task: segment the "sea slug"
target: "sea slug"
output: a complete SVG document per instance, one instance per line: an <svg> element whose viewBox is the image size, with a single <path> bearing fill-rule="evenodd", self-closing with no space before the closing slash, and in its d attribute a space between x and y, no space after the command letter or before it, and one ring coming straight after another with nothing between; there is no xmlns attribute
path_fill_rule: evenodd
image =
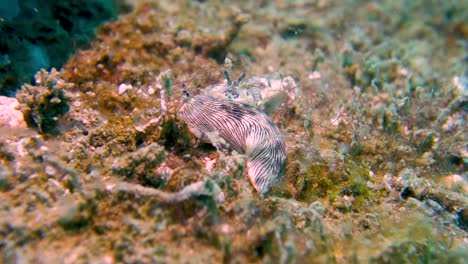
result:
<svg viewBox="0 0 468 264"><path fill-rule="evenodd" d="M192 132L199 138L205 141L213 143L208 135L215 133L228 144L230 148L240 153L245 153L247 157L247 167L248 177L251 183L258 192L263 194L269 191L271 186L275 184L281 177L284 164L286 159L284 138L282 133L279 129L266 114L256 109L252 106L242 103L223 99L219 99L209 95L205 95L201 94L187 99L179 111L179 117L185 121ZM184 95L189 95L185 90Z"/></svg>

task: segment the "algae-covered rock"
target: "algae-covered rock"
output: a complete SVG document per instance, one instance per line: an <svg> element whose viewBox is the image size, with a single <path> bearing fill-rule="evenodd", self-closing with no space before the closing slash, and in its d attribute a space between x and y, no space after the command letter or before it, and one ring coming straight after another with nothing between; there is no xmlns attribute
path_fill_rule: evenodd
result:
<svg viewBox="0 0 468 264"><path fill-rule="evenodd" d="M154 142L153 144L139 149L134 152L129 153L119 157L114 160L112 166L112 172L117 175L123 176L128 180L135 180L145 185L149 185L155 187L163 186L170 179L166 179L164 175L157 171L158 166L164 161L167 154L163 148Z"/></svg>
<svg viewBox="0 0 468 264"><path fill-rule="evenodd" d="M36 85L25 84L17 94L17 99L22 105L22 111L30 122L37 127L40 133L53 133L57 132L55 128L58 118L69 110L69 99L65 94L66 90L72 88L74 84L65 82L64 80L60 78L60 74L54 67L49 74L45 69L38 72L35 77Z"/></svg>
<svg viewBox="0 0 468 264"><path fill-rule="evenodd" d="M83 229L90 225L96 209L96 205L92 200L84 201L78 196L66 196L58 201L57 209L57 219L58 217L57 223L65 230L72 232L77 232L81 229Z"/></svg>
<svg viewBox="0 0 468 264"><path fill-rule="evenodd" d="M11 187L10 183L11 179L10 179L13 175L13 173L9 169L4 166L0 164L0 191L4 191L10 188Z"/></svg>
<svg viewBox="0 0 468 264"><path fill-rule="evenodd" d="M392 246L385 252L377 258L375 259L374 263L417 263L424 262L430 259L434 260L435 254L431 248L423 244L418 243L414 242L404 242L400 244Z"/></svg>
<svg viewBox="0 0 468 264"><path fill-rule="evenodd" d="M101 157L116 156L128 151L132 151L136 149L137 132L132 121L129 117L115 117L115 118L105 123L91 131L88 137L89 145L95 148L95 152Z"/></svg>

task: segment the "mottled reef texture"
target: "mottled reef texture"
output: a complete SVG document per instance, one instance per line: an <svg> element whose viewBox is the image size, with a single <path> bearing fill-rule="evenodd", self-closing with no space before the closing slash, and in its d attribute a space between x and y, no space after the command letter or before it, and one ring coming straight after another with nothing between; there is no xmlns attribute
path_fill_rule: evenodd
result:
<svg viewBox="0 0 468 264"><path fill-rule="evenodd" d="M468 7L466 1L404 0L374 2L345 0L291 1L235 1L229 5L222 1L164 1L136 1L133 11L99 28L94 41L71 57L62 69L38 72L35 85L24 85L17 96L29 127L0 128L0 262L68 263L458 263L468 260L467 133L467 69ZM300 97L283 105L271 118L285 134L288 160L284 182L265 197L260 197L245 178L244 158L197 141L175 114L182 103L181 84L186 83L191 94L199 94L199 89L221 81L226 56L234 62L232 75L293 76L300 89Z"/></svg>

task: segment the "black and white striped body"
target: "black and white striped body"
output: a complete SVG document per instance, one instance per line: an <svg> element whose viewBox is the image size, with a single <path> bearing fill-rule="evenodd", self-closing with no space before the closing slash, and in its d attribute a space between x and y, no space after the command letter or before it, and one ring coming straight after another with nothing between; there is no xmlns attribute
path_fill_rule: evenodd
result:
<svg viewBox="0 0 468 264"><path fill-rule="evenodd" d="M207 135L216 131L220 138L227 142L230 148L240 153L245 153L247 156L247 162L248 176L252 184L258 192L263 193L267 192L270 188L279 179L286 158L284 138L281 132L278 128L265 113L261 112L250 106L243 104L227 100L222 100L206 95L197 95L186 102L179 110L179 116L185 121L192 132L198 137L206 141L210 141Z"/></svg>

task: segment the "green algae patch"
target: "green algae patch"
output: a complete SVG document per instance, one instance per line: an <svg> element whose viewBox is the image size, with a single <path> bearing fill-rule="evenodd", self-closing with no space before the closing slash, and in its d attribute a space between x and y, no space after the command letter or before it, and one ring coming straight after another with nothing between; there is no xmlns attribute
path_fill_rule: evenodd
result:
<svg viewBox="0 0 468 264"><path fill-rule="evenodd" d="M300 195L300 199L307 201L312 201L318 198L329 197L330 200L332 200L338 195L339 191L338 187L341 181L340 174L331 171L328 166L318 165L311 165L307 170L304 176L304 185L303 190Z"/></svg>
<svg viewBox="0 0 468 264"><path fill-rule="evenodd" d="M180 123L180 121L173 119L168 119L163 122L161 131L159 135L159 141L167 148L172 148L176 147L184 149L189 148L192 144L192 139L189 132L187 125Z"/></svg>
<svg viewBox="0 0 468 264"><path fill-rule="evenodd" d="M311 165L304 174L298 177L303 177L303 185L297 199L303 201L313 201L319 199L327 198L330 203L339 208L343 206L339 198L347 195L354 197L352 201L352 207L346 206L345 210L358 210L368 205L367 203L372 200L374 192L368 187L369 175L369 170L359 166L352 162L348 162L345 166L344 170L331 170L328 166L322 165Z"/></svg>

